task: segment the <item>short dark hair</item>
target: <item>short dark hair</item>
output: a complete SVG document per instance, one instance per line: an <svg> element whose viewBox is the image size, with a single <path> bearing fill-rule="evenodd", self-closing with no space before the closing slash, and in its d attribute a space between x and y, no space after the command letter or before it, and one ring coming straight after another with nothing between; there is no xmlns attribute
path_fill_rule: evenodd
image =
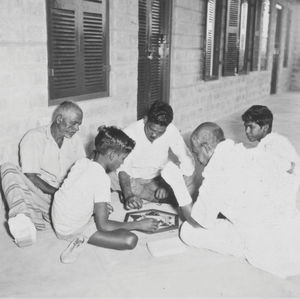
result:
<svg viewBox="0 0 300 299"><path fill-rule="evenodd" d="M155 101L150 108L147 113L148 121L159 125L167 127L172 121L173 119L173 111L172 107L168 104L164 102L159 101Z"/></svg>
<svg viewBox="0 0 300 299"><path fill-rule="evenodd" d="M246 110L242 116L242 120L245 122L254 122L258 124L261 127L265 125L269 125L269 133L272 130L273 116L272 112L268 109L268 107L261 105L253 105L247 110Z"/></svg>
<svg viewBox="0 0 300 299"><path fill-rule="evenodd" d="M124 153L128 154L131 152L135 145L135 141L133 140L126 134L120 129L114 126L100 126L98 129L98 133L95 139L95 145L96 151L103 155L104 155L110 150L111 150L117 153Z"/></svg>

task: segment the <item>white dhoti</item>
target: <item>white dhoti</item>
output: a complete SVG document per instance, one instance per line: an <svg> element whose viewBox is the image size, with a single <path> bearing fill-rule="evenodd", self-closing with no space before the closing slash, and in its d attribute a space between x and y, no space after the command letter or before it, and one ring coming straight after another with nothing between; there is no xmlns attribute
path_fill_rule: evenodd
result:
<svg viewBox="0 0 300 299"><path fill-rule="evenodd" d="M193 247L206 249L214 251L223 254L228 255L232 255L238 257L244 257L242 240L232 224L228 220L224 219L219 219L217 223L213 229L196 228L192 227L189 223L185 222L183 224L180 231L180 237L182 241L188 245Z"/></svg>

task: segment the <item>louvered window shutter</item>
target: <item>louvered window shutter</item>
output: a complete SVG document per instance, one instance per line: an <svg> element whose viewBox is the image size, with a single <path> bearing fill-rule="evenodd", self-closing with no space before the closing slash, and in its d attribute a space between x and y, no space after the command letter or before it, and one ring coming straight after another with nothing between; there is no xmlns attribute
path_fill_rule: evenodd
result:
<svg viewBox="0 0 300 299"><path fill-rule="evenodd" d="M139 102L137 114L139 119L144 116L145 111L147 111L148 107L146 99L150 96L147 94L148 90L148 83L149 79L148 78L149 74L148 61L147 54L148 56L148 47L149 31L148 33L149 14L147 14L147 0L139 0L139 21L138 44L139 53L138 70L138 100Z"/></svg>
<svg viewBox="0 0 300 299"><path fill-rule="evenodd" d="M205 54L204 75L204 79L207 80L214 79L218 78L219 72L220 48L220 42L222 26L223 1L219 0L207 0L206 19L206 33Z"/></svg>
<svg viewBox="0 0 300 299"><path fill-rule="evenodd" d="M259 55L260 39L260 35L261 15L261 1L258 1L256 0L254 6L255 14L254 21L254 25L253 32L254 30L253 37L252 56L251 63L251 70L254 71L258 69Z"/></svg>
<svg viewBox="0 0 300 299"><path fill-rule="evenodd" d="M286 29L285 42L284 53L283 66L286 67L288 66L289 47L290 41L291 22L292 14L290 9L288 9L286 22Z"/></svg>
<svg viewBox="0 0 300 299"><path fill-rule="evenodd" d="M139 0L139 51L138 74L138 103L137 112L138 118L143 117L148 109L154 101L168 101L169 71L169 46L170 42L169 38L170 16L165 13L170 11L170 1L162 0Z"/></svg>
<svg viewBox="0 0 300 299"><path fill-rule="evenodd" d="M140 102L138 114L141 116L151 105L155 100L161 100L162 94L162 63L159 51L161 34L161 14L163 14L161 6L160 0L139 0L139 75L138 90L140 98L148 99L148 101L144 103ZM152 13L147 13L148 10Z"/></svg>
<svg viewBox="0 0 300 299"><path fill-rule="evenodd" d="M209 79L213 74L214 51L215 25L216 19L215 21L216 13L216 0L208 0L207 2L206 19L206 35L205 56L205 79Z"/></svg>
<svg viewBox="0 0 300 299"><path fill-rule="evenodd" d="M270 8L270 1L268 0L263 0L262 3L262 22L261 37L260 42L261 40L260 53L260 62L261 70L266 70L268 65L268 48L269 32L269 28Z"/></svg>
<svg viewBox="0 0 300 299"><path fill-rule="evenodd" d="M151 21L150 44L150 50L152 57L150 60L150 85L151 99L148 107L150 107L154 101L162 100L162 63L161 56L159 52L160 45L161 29L161 18L164 14L162 10L163 8L161 5L161 0L152 0L151 12Z"/></svg>
<svg viewBox="0 0 300 299"><path fill-rule="evenodd" d="M249 23L248 16L249 9L248 0L241 0L240 18L239 43L239 49L238 58L239 56L238 63L238 70L240 73L248 71L247 70L247 58L248 43L250 35L250 34L248 26Z"/></svg>
<svg viewBox="0 0 300 299"><path fill-rule="evenodd" d="M234 75L237 71L238 57L238 47L239 25L240 4L240 0L227 0L227 10L226 27L224 55L223 75L226 76Z"/></svg>
<svg viewBox="0 0 300 299"><path fill-rule="evenodd" d="M55 103L57 99L72 97L74 99L84 99L108 95L108 66L106 23L106 0L80 0L76 1L64 0L51 0L46 2L48 3L48 32L49 70L50 98L50 103Z"/></svg>

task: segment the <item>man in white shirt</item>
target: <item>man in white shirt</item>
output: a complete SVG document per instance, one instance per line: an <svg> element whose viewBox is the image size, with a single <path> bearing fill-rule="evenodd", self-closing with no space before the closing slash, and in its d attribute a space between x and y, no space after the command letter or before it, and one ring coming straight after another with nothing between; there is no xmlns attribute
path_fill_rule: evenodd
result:
<svg viewBox="0 0 300 299"><path fill-rule="evenodd" d="M14 238L16 244L20 247L28 246L34 243L36 239L36 230L44 230L49 224L49 210L53 195L61 184L68 171L75 161L85 156L85 153L82 142L76 134L82 122L83 113L81 109L76 103L66 101L60 104L54 111L51 124L28 131L21 140L19 149L20 155L21 168L10 163L4 163L1 167L2 188L5 195L9 210L8 214L9 218L8 221L9 229Z"/></svg>
<svg viewBox="0 0 300 299"><path fill-rule="evenodd" d="M170 105L163 102L158 101L153 103L145 117L124 129L124 132L133 139L136 143L134 150L129 154L124 163L120 168L118 172L119 180L124 197L125 207L129 209L141 208L144 200L148 201L174 203L174 194L179 206L184 206L192 202L190 194L187 188L186 183L191 187L192 175L194 171L194 160L177 128L171 123L173 119L173 111ZM178 165L169 160L169 149L175 154L178 160Z"/></svg>
<svg viewBox="0 0 300 299"><path fill-rule="evenodd" d="M287 171L282 163L276 163L277 157L264 152L256 148L247 150L242 144L236 144L231 140L225 138L222 129L214 123L203 123L191 135L192 149L200 163L205 166L203 174L204 179L199 190L199 195L196 202L185 215L187 221L181 226L180 237L188 245L212 250L224 254L245 258L248 262L256 267L282 277L300 274L300 237L299 233L300 221L300 215L296 207L296 196L300 181L293 175ZM219 212L226 217L223 219L218 218Z"/></svg>
<svg viewBox="0 0 300 299"><path fill-rule="evenodd" d="M242 120L244 121L245 131L248 139L252 142L259 142L257 146L260 149L270 154L275 155L282 161L287 163L287 171L294 173L299 172L299 166L300 160L299 156L294 147L291 143L286 137L281 135L277 133L272 132L273 116L272 112L266 106L258 105L254 105L247 110L242 116Z"/></svg>

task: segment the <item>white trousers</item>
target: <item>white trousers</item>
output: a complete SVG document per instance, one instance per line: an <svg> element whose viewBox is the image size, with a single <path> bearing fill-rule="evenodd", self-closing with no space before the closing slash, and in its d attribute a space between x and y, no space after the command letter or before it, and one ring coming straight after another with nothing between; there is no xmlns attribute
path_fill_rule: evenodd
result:
<svg viewBox="0 0 300 299"><path fill-rule="evenodd" d="M239 235L232 224L232 223L225 219L219 219L215 227L211 229L195 228L188 223L184 222L181 228L180 233L180 237L184 243L188 245L193 247L207 249L223 254L228 255L232 255L238 257L244 257L243 243Z"/></svg>

